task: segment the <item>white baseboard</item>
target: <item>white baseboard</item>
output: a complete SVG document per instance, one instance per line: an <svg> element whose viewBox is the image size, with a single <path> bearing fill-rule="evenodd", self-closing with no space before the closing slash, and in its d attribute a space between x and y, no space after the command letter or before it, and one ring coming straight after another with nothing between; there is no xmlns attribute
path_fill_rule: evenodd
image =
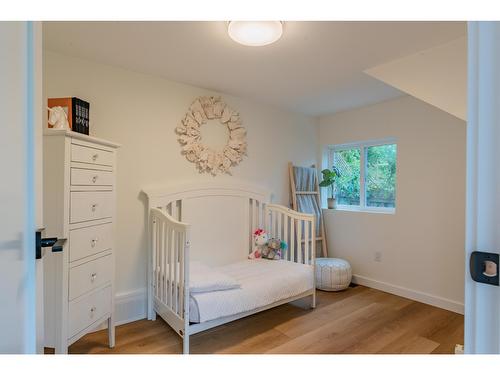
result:
<svg viewBox="0 0 500 375"><path fill-rule="evenodd" d="M458 313L464 315L464 305L463 303L451 300L441 297L414 290L373 279L359 275L353 275L352 283L365 286L383 291L420 302Z"/></svg>
<svg viewBox="0 0 500 375"><path fill-rule="evenodd" d="M147 318L147 289L143 288L125 292L117 293L115 296L115 325L117 326ZM107 321L97 327L93 332L105 329L107 328Z"/></svg>
<svg viewBox="0 0 500 375"><path fill-rule="evenodd" d="M115 319L116 325L120 325L146 318L147 314L147 288L143 288L125 292L117 293L115 297Z"/></svg>

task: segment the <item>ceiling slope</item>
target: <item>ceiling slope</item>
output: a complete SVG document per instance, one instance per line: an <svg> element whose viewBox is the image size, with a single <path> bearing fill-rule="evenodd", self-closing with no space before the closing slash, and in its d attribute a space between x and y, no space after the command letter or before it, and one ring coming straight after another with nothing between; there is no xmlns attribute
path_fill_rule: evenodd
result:
<svg viewBox="0 0 500 375"><path fill-rule="evenodd" d="M366 70L365 73L377 79L455 116L463 120L467 119L467 40L465 36L452 41Z"/></svg>

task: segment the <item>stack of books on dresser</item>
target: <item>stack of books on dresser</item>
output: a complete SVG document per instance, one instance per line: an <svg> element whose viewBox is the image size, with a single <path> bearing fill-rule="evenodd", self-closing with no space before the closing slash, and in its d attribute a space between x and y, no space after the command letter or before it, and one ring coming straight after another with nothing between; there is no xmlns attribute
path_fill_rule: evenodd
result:
<svg viewBox="0 0 500 375"><path fill-rule="evenodd" d="M70 97L66 98L48 98L48 107L52 108L56 106L61 106L66 112L70 128L72 131L84 134L89 135L89 115L90 103L78 98L74 97Z"/></svg>

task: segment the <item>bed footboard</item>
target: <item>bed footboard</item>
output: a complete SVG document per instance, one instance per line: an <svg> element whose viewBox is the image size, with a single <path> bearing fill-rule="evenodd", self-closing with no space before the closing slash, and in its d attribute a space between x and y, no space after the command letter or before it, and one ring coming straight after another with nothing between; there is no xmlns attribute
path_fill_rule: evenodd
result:
<svg viewBox="0 0 500 375"><path fill-rule="evenodd" d="M266 228L271 237L278 238L287 243L288 247L283 256L283 260L304 264L311 265L313 285L311 307L315 309L316 303L315 270L316 246L316 217L312 214L302 213L291 209L281 205L267 204L265 211Z"/></svg>
<svg viewBox="0 0 500 375"><path fill-rule="evenodd" d="M282 205L268 204L266 207L266 227L271 237L278 238L286 242L288 246L288 248L284 255L284 259L290 261L303 264L308 264L314 266L316 254L316 227L315 216L311 214L302 213L288 208Z"/></svg>
<svg viewBox="0 0 500 375"><path fill-rule="evenodd" d="M189 260L190 226L176 220L160 209L152 208L150 212L150 245L148 281L148 320L154 320L157 312L184 340L184 352L188 352L189 344L188 336L189 316Z"/></svg>

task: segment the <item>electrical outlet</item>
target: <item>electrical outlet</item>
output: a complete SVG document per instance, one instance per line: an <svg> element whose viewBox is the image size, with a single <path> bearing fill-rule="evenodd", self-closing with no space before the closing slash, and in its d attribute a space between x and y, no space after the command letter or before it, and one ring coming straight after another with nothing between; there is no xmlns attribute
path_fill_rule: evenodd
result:
<svg viewBox="0 0 500 375"><path fill-rule="evenodd" d="M378 251L376 253L375 251L374 257L374 261L377 262L381 262L382 260L382 253Z"/></svg>

